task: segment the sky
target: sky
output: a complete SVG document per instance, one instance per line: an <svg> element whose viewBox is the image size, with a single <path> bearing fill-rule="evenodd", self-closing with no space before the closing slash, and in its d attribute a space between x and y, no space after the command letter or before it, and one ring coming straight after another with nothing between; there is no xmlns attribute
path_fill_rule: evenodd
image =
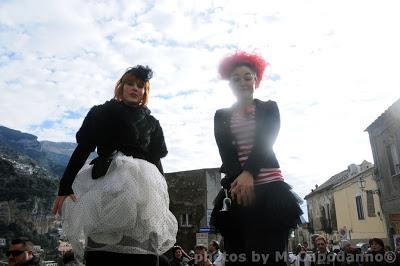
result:
<svg viewBox="0 0 400 266"><path fill-rule="evenodd" d="M60 1L56 0L42 1L29 0L13 1L0 0L0 125L34 134L41 140L74 142L76 133L89 108L112 98L115 83L128 67L140 64L149 65L155 72L151 84L149 108L162 125L170 154L162 161L166 172L219 167L221 162L213 135L213 117L216 110L231 106L235 101L227 82L220 79L217 72L218 64L223 57L238 50L260 53L270 64L255 97L265 101L271 99L277 102L281 113L281 130L274 148L281 165L285 179L301 197L352 163L360 164L364 160L373 162L368 133L364 131L374 120L399 98L400 77L398 73L400 60L399 5L397 1L342 0L294 1L251 1L186 1L163 0L157 1Z"/></svg>

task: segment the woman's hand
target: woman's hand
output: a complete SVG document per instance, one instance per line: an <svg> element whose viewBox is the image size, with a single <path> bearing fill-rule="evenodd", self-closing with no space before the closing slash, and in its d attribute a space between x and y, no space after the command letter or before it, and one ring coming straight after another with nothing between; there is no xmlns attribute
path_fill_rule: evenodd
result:
<svg viewBox="0 0 400 266"><path fill-rule="evenodd" d="M240 206L241 205L247 206L251 204L254 199L254 179L251 173L247 171L244 171L232 182L230 191L232 198L232 200L236 200Z"/></svg>
<svg viewBox="0 0 400 266"><path fill-rule="evenodd" d="M57 214L61 215L61 212L62 206L66 198L69 197L75 202L76 200L76 198L74 194L71 194L67 196L57 196L54 202L52 212L54 213L52 214Z"/></svg>

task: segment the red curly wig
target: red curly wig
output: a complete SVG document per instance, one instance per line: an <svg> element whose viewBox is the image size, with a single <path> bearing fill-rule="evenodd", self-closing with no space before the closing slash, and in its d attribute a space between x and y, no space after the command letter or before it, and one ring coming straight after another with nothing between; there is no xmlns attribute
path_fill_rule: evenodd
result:
<svg viewBox="0 0 400 266"><path fill-rule="evenodd" d="M256 84L254 85L258 88L263 77L264 71L268 64L261 55L248 53L244 51L238 51L224 58L221 62L218 69L220 75L222 80L228 80L232 71L238 66L245 65L250 67L255 73L257 77Z"/></svg>

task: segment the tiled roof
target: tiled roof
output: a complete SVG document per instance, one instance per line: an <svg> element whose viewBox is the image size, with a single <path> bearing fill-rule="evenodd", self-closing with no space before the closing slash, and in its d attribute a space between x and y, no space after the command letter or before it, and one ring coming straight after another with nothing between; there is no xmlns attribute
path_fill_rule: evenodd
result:
<svg viewBox="0 0 400 266"><path fill-rule="evenodd" d="M345 170L335 175L330 178L325 182L316 188L312 190L312 192L305 196L305 200L316 193L319 193L323 191L331 188L336 185L337 185L346 181L350 178L352 178L349 174L349 173L348 169ZM370 169L370 167L365 168L365 165L370 166L368 165L373 166L372 164L364 160L359 166L360 168L360 172L353 176L353 177L358 175Z"/></svg>
<svg viewBox="0 0 400 266"><path fill-rule="evenodd" d="M344 180L348 177L348 170L345 170L335 175L330 178L325 182L312 191L312 192L305 196L305 200L306 199L312 195L314 194L325 190L328 189Z"/></svg>

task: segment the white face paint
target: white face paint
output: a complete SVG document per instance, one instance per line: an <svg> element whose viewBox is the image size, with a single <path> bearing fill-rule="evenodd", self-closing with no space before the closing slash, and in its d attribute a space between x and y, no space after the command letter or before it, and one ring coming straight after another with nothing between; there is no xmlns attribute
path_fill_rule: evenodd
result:
<svg viewBox="0 0 400 266"><path fill-rule="evenodd" d="M252 100L255 88L256 80L256 76L253 70L249 67L244 65L236 67L230 74L229 83L231 88L238 101L240 102L248 100Z"/></svg>

